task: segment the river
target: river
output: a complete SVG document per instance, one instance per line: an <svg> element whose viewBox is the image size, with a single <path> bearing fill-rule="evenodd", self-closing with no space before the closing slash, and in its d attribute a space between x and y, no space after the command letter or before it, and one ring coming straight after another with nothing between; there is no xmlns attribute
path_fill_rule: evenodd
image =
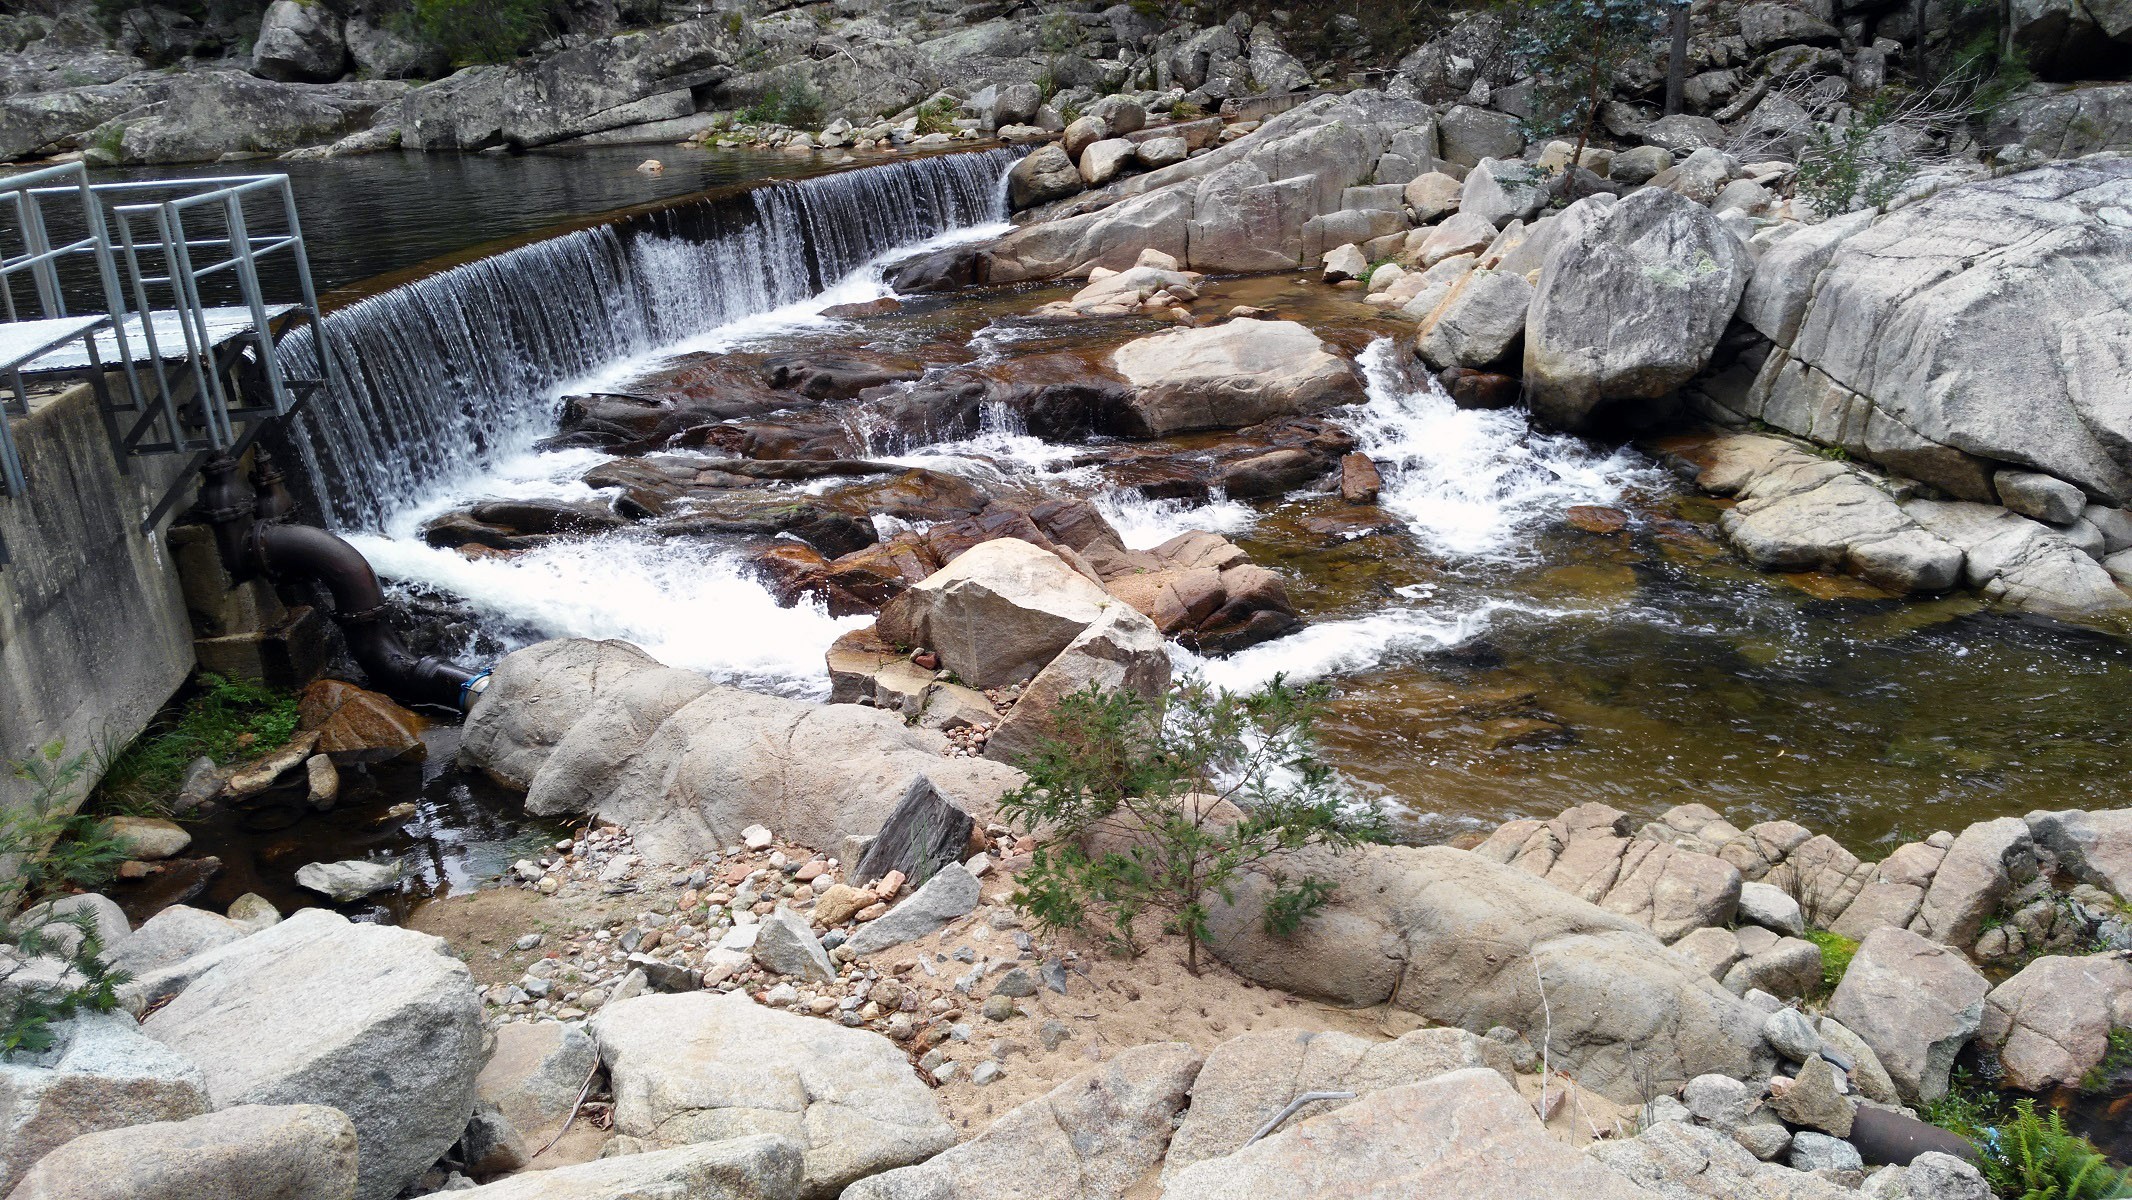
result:
<svg viewBox="0 0 2132 1200"><path fill-rule="evenodd" d="M1760 575L1709 538L1715 503L1680 485L1646 450L1535 432L1518 411L1459 411L1437 387L1390 370L1395 325L1309 281L1265 277L1213 283L1214 312L1235 301L1265 304L1362 331L1369 398L1338 417L1384 467L1390 530L1328 533L1326 497L1197 504L1144 501L1089 464L1103 447L1046 445L1002 421L953 444L869 446L873 456L1093 499L1137 547L1193 527L1219 530L1287 577L1308 628L1226 659L1175 658L1225 686L1251 687L1278 672L1336 687L1325 750L1357 790L1388 800L1412 840L1433 841L1593 800L1649 817L1682 802L1706 803L1741 825L1782 816L1831 834L1868 859L1931 831L2032 809L2116 804L2132 751L2120 714L2132 700L2125 644L2061 624L1991 612L1968 596L1908 602L1833 577ZM806 175L807 158L670 153L663 177L632 171L645 150L578 155L352 160L295 173L322 276L348 296L374 291L362 281L558 225L569 229L343 307L327 324L351 378L341 394L300 421L308 468L332 519L396 585L449 595L477 614L489 645L565 636L626 637L668 662L741 685L807 697L825 694L822 651L861 619L775 603L734 539L664 540L629 531L477 560L423 542L423 522L477 498L591 498L579 476L604 453L540 449L564 394L616 388L685 354L796 346L963 344L980 360L1018 341L1095 336L1029 322L1021 314L1068 289L1025 287L914 301L895 317L858 324L824 317L825 308L887 295L880 265L913 249L996 235L1007 153L948 156L692 200L683 197L750 175ZM427 883L466 883L527 842L448 812L475 791L434 767L424 787L448 799L408 825ZM1620 532L1588 532L1563 520L1575 505L1620 509L1630 520ZM661 211L583 228L594 208L680 200ZM374 236L384 212L400 213L391 239Z"/></svg>

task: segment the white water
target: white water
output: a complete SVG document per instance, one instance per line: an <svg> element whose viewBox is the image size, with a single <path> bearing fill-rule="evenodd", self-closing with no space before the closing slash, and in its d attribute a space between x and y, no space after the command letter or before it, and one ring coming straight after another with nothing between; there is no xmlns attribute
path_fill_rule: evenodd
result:
<svg viewBox="0 0 2132 1200"><path fill-rule="evenodd" d="M1429 552L1459 573L1484 573L1526 557L1532 535L1573 505L1612 505L1634 486L1658 484L1659 471L1628 451L1603 452L1576 438L1533 431L1522 410L1462 411L1433 379L1408 380L1395 364L1393 343L1379 339L1360 356L1368 400L1347 415L1359 449L1378 462L1384 479L1379 502ZM1337 677L1473 641L1504 622L1582 616L1582 610L1556 609L1528 602L1485 597L1448 603L1435 587L1402 588L1399 603L1365 616L1311 623L1302 631L1219 660L1172 648L1177 666L1232 690L1253 690L1279 673L1295 683Z"/></svg>
<svg viewBox="0 0 2132 1200"><path fill-rule="evenodd" d="M473 559L425 544L419 532L435 516L490 498L582 500L601 495L580 477L608 455L588 450L537 452L564 395L618 385L654 362L692 351L720 351L832 325L826 308L887 296L883 268L898 257L999 235L1002 179L1012 156L998 153L919 161L755 190L736 225L730 208L682 216L631 237L603 227L534 244L367 300L327 321L345 380L303 429L307 465L349 539L387 580L455 594L508 643L572 636L626 638L669 664L737 683L804 697L824 693L823 651L859 618L831 619L820 605L778 606L733 551L630 533L553 542L514 557ZM694 238L678 226L690 220L726 226Z"/></svg>

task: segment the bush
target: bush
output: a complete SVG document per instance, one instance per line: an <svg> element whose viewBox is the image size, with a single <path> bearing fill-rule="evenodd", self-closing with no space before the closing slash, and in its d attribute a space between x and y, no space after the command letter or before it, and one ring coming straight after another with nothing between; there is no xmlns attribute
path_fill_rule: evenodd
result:
<svg viewBox="0 0 2132 1200"><path fill-rule="evenodd" d="M505 62L516 58L554 31L554 15L549 0L412 0L407 22L413 35L447 55L455 65Z"/></svg>
<svg viewBox="0 0 2132 1200"><path fill-rule="evenodd" d="M919 106L916 112L916 132L921 135L937 133L952 134L958 131L954 123L955 103L946 97L937 97Z"/></svg>
<svg viewBox="0 0 2132 1200"><path fill-rule="evenodd" d="M1533 117L1527 123L1532 133L1541 136L1575 131L1578 162L1616 78L1665 28L1673 8L1672 0L1509 0L1501 9L1518 64L1534 75Z"/></svg>
<svg viewBox="0 0 2132 1200"><path fill-rule="evenodd" d="M1373 807L1344 804L1329 769L1316 759L1310 730L1326 694L1319 688L1294 688L1277 678L1257 694L1237 695L1192 679L1173 687L1166 706L1128 691L1074 693L1058 703L1042 743L1018 764L1029 775L1026 784L1003 799L1000 813L1026 830L1049 836L1020 877L1012 901L1047 929L1083 929L1098 915L1107 923L1106 937L1123 953L1141 953L1133 925L1145 911L1163 913L1162 930L1185 937L1187 970L1199 973L1199 945L1208 935L1209 897L1230 900L1238 873L1280 851L1316 844L1343 847L1382 837L1382 817ZM1267 929L1279 937L1291 934L1334 893L1329 881L1275 877L1276 890L1262 915ZM1231 803L1244 814L1238 821L1222 819Z"/></svg>
<svg viewBox="0 0 2132 1200"><path fill-rule="evenodd" d="M103 963L103 948L93 920L85 916L55 918L32 911L0 920L0 940L14 946L15 954L0 957L0 1058L45 1049L52 1044L51 1026L84 1008L107 1012L116 1007L115 988L128 977ZM63 744L54 741L29 759L10 763L12 775L32 785L30 798L18 809L0 812L0 856L18 864L12 876L0 882L0 913L19 914L28 901L67 886L91 887L105 882L126 853L93 819L73 813L67 804L88 768L87 755L66 756ZM33 960L56 959L65 969L57 982L25 987L14 980Z"/></svg>
<svg viewBox="0 0 2132 1200"><path fill-rule="evenodd" d="M739 116L744 123L783 125L798 128L818 128L823 110L822 95L804 75L795 75L773 83L751 104L740 111Z"/></svg>
<svg viewBox="0 0 2132 1200"><path fill-rule="evenodd" d="M222 764L256 757L284 746L293 737L299 721L297 697L258 683L203 672L198 678L198 694L111 759L97 792L97 808L134 813L159 811L179 786L190 763L203 756Z"/></svg>
<svg viewBox="0 0 2132 1200"><path fill-rule="evenodd" d="M1817 212L1829 216L1885 205L1918 173L1916 161L1892 150L1888 144L1897 124L1897 111L1884 94L1871 101L1840 128L1818 123L1797 167L1796 191L1811 202Z"/></svg>

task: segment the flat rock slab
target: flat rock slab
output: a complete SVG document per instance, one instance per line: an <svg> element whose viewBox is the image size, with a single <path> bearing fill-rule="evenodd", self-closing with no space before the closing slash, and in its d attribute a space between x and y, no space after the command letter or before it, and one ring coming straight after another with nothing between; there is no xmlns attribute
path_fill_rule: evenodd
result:
<svg viewBox="0 0 2132 1200"><path fill-rule="evenodd" d="M1299 1122L1233 1154L1200 1162L1174 1175L1163 1192L1164 1200L1234 1200L1238 1197L1345 1197L1354 1200L1409 1200L1414 1197L1463 1196L1505 1200L1644 1200L1650 1193L1550 1137L1518 1092L1492 1069L1467 1069L1419 1083L1382 1090L1334 1112Z"/></svg>
<svg viewBox="0 0 2132 1200"><path fill-rule="evenodd" d="M1346 1034L1293 1029L1252 1031L1223 1043L1210 1053L1192 1088L1192 1102L1177 1129L1164 1164L1164 1179L1172 1179L1194 1163L1237 1152L1249 1137L1297 1096L1309 1091L1350 1092L1360 1097L1391 1087L1418 1082L1454 1071L1486 1066L1481 1037L1459 1029L1419 1029L1390 1042L1375 1042ZM1298 1111L1301 1119L1317 1116L1354 1101L1316 1101Z"/></svg>
<svg viewBox="0 0 2132 1200"><path fill-rule="evenodd" d="M845 944L858 956L864 957L926 936L974 910L980 899L980 885L964 866L958 863L944 868L923 886L883 916L862 926Z"/></svg>
<svg viewBox="0 0 2132 1200"><path fill-rule="evenodd" d="M352 1120L363 1145L358 1200L387 1200L420 1175L458 1138L474 1106L475 1079L485 1058L480 1002L470 973L440 939L404 929L353 923L325 909L305 909L273 927L215 952L219 959L143 1023L142 1031L201 1065L212 1100L220 1107L249 1104L323 1104L339 1109Z"/></svg>
<svg viewBox="0 0 2132 1200"><path fill-rule="evenodd" d="M12 1200L352 1200L357 1194L358 1133L345 1114L321 1105L240 1105L183 1120L135 1125L82 1136L44 1157L11 1194Z"/></svg>
<svg viewBox="0 0 2132 1200"><path fill-rule="evenodd" d="M759 1133L789 1138L805 1147L801 1197L829 1197L861 1177L929 1158L957 1141L930 1090L918 1078L900 1047L882 1036L760 1006L743 993L697 993L641 996L604 1007L588 1025L613 1078L616 1131L668 1145L715 1141Z"/></svg>
<svg viewBox="0 0 2132 1200"><path fill-rule="evenodd" d="M452 1195L477 1200L628 1200L672 1197L690 1200L788 1200L801 1194L803 1154L801 1142L773 1135L752 1135L695 1145L601 1159L591 1163L523 1173Z"/></svg>
<svg viewBox="0 0 2132 1200"><path fill-rule="evenodd" d="M974 1138L923 1163L864 1179L847 1189L840 1200L958 1200L963 1197L1014 1197L1018 1200L1116 1200L1160 1163L1174 1119L1200 1067L1200 1056L1184 1043L1159 1043L1122 1050L1107 1064L1069 1079L1045 1095L1015 1108Z"/></svg>

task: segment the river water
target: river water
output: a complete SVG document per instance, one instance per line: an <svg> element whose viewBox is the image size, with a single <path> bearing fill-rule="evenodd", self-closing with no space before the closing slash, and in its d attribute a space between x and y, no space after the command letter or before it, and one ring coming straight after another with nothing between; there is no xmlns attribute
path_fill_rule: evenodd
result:
<svg viewBox="0 0 2132 1200"><path fill-rule="evenodd" d="M2132 746L2120 716L2132 699L2125 644L2047 621L1990 613L1969 597L1905 602L1840 579L1755 574L1708 536L1716 504L1681 487L1646 450L1534 432L1519 411L1462 412L1434 384L1405 377L1379 315L1301 279L1216 281L1210 310L1256 302L1361 329L1368 402L1338 416L1385 469L1386 532L1327 532L1336 498L1154 503L1111 485L1086 446L1045 445L1001 419L955 444L872 446L873 456L1092 498L1137 547L1198 527L1223 532L1287 577L1308 628L1223 660L1175 652L1180 667L1249 688L1277 674L1332 683L1338 697L1323 733L1328 756L1356 788L1391 802L1411 839L1429 841L1594 799L1646 816L1683 802L1705 802L1739 823L1788 816L1876 858L1901 840L2031 808L2118 804ZM567 393L626 385L682 352L959 338L980 357L1022 340L1083 336L1020 318L1065 290L1027 287L910 303L899 317L858 327L824 317L827 307L886 295L880 265L913 249L996 236L1006 152L917 161L711 198L521 246L344 308L327 323L350 382L299 431L330 517L391 581L463 601L506 646L554 636L620 637L726 682L799 696L824 695L823 650L862 619L776 604L732 542L665 540L628 532L475 560L422 542L422 522L477 498L589 498L578 477L605 454L535 450ZM410 247L372 245L358 201L303 202L335 287L445 242L454 254L545 221L575 225L587 205L673 199L677 175L638 177L628 154L419 161L452 186ZM689 184L804 170L805 159L705 155ZM423 789L454 798L426 813L418 837L431 847L472 792L432 770ZM458 836L426 882L461 883L476 849L508 838ZM1621 532L1587 533L1563 517L1576 505L1618 508L1630 518ZM377 178L405 182L406 160L383 160Z"/></svg>

